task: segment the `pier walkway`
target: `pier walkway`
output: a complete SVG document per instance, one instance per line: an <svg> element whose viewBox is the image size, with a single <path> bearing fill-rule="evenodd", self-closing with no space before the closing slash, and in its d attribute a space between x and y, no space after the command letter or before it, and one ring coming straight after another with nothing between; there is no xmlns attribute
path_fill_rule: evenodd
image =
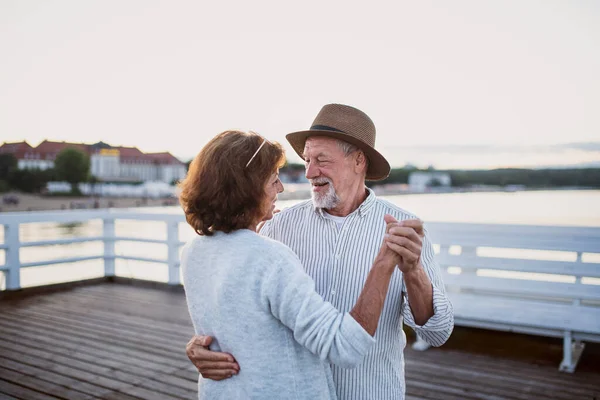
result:
<svg viewBox="0 0 600 400"><path fill-rule="evenodd" d="M4 294L0 299L0 399L119 399L127 400L144 399L163 400L196 398L197 373L185 355L185 345L193 333L182 288L120 279L112 283L104 279L64 287L54 291L27 289L21 292ZM588 344L576 372L572 374L558 372L556 366L562 355L562 340L457 327L448 343L441 348L418 352L406 347L407 399L536 399L587 400L600 399L600 345Z"/></svg>

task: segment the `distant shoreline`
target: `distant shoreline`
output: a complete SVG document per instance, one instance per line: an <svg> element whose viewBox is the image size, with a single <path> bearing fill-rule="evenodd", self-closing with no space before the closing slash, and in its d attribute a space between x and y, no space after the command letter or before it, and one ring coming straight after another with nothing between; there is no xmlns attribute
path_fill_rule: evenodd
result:
<svg viewBox="0 0 600 400"><path fill-rule="evenodd" d="M13 192L1 194L0 199L6 196L12 196L18 198L18 204L5 204L0 201L0 213L11 212L45 211L79 209L91 209L152 207L175 206L179 204L177 199L173 198L111 197L88 197L84 196L74 197L47 196ZM517 188L513 190L501 187L451 188L435 188L425 191L412 191L405 188L400 188L396 185L377 185L373 189L377 196L390 196L434 194L483 193L512 193L530 191L581 191L600 190L600 188L580 187ZM305 187L301 184L285 184L286 190L279 195L279 200L285 201L294 200L306 200L311 198L310 187Z"/></svg>
<svg viewBox="0 0 600 400"><path fill-rule="evenodd" d="M442 194L465 193L511 193L533 191L579 191L600 190L600 188L588 187L580 187L576 186L568 187L541 187L537 188L527 187L512 188L488 186L465 188L431 188L424 191L389 189L383 186L375 186L373 189L377 195L400 195L431 194Z"/></svg>
<svg viewBox="0 0 600 400"><path fill-rule="evenodd" d="M125 198L107 197L91 197L81 196L75 197L47 196L22 193L11 192L0 195L2 199L6 196L15 196L18 200L18 204L4 204L4 202L0 202L0 212L17 212L40 211L67 210L73 209L120 208L153 207L170 206L179 204L176 198L149 198L129 197Z"/></svg>
<svg viewBox="0 0 600 400"><path fill-rule="evenodd" d="M424 194L442 194L465 193L497 193L501 192L510 193L529 191L560 191L583 190L600 190L600 188L573 186L565 187L541 187L537 188L515 185L503 187L504 186L477 186L465 188L449 187L441 187L429 188L425 190L412 190L405 184L384 184L372 186L372 189L376 195L381 196L413 195ZM289 184L284 184L285 191L279 195L279 200L296 200L309 199L311 195L310 185L305 183L299 184Z"/></svg>

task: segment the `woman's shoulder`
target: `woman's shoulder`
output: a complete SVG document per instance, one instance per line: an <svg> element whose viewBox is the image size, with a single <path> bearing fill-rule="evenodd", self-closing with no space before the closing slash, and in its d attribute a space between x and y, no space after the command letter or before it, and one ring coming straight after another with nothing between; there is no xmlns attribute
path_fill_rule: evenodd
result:
<svg viewBox="0 0 600 400"><path fill-rule="evenodd" d="M268 258L274 261L281 259L286 261L290 259L297 259L297 255L286 245L274 239L264 236L260 235L256 235L260 241L262 246L268 251L264 255Z"/></svg>
<svg viewBox="0 0 600 400"><path fill-rule="evenodd" d="M237 258L244 258L248 257L255 263L267 265L274 265L282 263L288 263L292 260L297 260L297 256L289 247L282 243L273 239L258 234L249 230L241 230L226 234L219 232L211 236L198 236L190 240L184 247L182 252L182 256L189 254L199 254L206 255L207 253L230 254L234 253Z"/></svg>

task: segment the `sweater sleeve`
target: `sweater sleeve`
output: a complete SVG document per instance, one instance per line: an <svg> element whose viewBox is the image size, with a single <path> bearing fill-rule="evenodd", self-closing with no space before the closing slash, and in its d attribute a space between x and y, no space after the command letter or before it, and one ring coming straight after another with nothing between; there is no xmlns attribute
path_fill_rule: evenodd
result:
<svg viewBox="0 0 600 400"><path fill-rule="evenodd" d="M373 345L375 341L349 313L340 313L334 306L327 302L316 292L314 282L305 272L298 258L293 252L289 251L289 254L279 260L265 281L263 287L263 296L268 301L271 313L293 332L295 340L321 359L344 368L352 368L359 364Z"/></svg>

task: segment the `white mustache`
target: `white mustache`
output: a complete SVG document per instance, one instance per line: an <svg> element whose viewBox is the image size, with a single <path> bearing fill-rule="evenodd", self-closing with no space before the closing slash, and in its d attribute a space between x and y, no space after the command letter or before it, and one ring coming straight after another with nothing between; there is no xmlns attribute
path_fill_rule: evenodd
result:
<svg viewBox="0 0 600 400"><path fill-rule="evenodd" d="M312 179L311 178L310 183L314 185L315 184L322 184L327 183L331 184L332 183L330 179L324 177L322 178L318 178Z"/></svg>

